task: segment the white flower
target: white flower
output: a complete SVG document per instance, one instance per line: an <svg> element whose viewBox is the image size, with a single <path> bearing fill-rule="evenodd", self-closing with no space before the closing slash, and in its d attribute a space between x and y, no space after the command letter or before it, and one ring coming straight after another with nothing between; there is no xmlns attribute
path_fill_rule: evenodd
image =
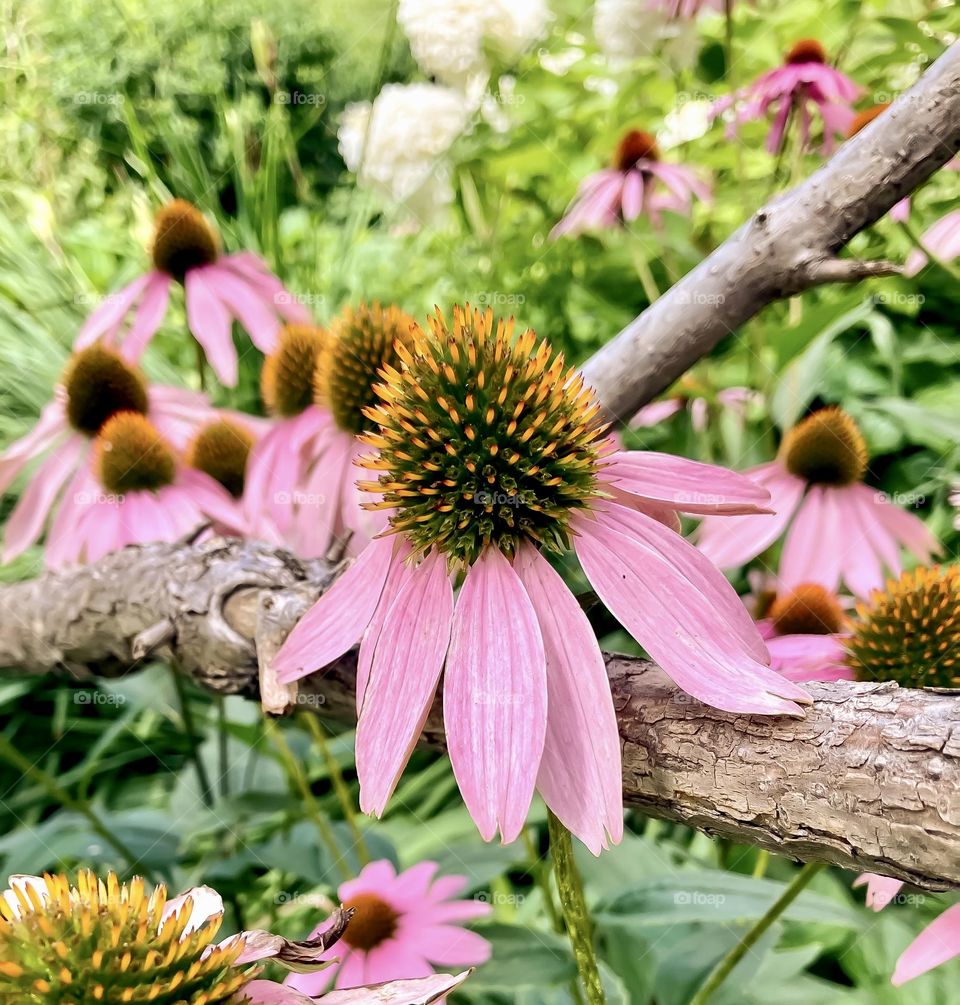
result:
<svg viewBox="0 0 960 1005"><path fill-rule="evenodd" d="M950 502L958 511L954 519L954 527L960 531L960 481L954 485L952 493L949 498Z"/></svg>
<svg viewBox="0 0 960 1005"><path fill-rule="evenodd" d="M448 85L475 92L478 83L485 85L489 72L484 45L490 45L507 60L515 58L544 32L549 13L544 0L409 0L400 0L397 18L408 38L413 55L423 70Z"/></svg>
<svg viewBox="0 0 960 1005"><path fill-rule="evenodd" d="M454 90L431 84L386 84L371 107L369 102L351 104L345 110L338 135L340 152L349 169L357 174L358 185L386 197L391 202L403 205L420 223L434 222L453 198L447 154L453 143L466 128L470 112L463 96Z"/></svg>
<svg viewBox="0 0 960 1005"><path fill-rule="evenodd" d="M667 114L662 128L657 135L659 147L665 150L701 138L708 130L712 120L712 102L706 99L699 99L684 102Z"/></svg>
<svg viewBox="0 0 960 1005"><path fill-rule="evenodd" d="M613 63L627 62L643 56L649 56L659 51L674 64L681 66L692 65L699 49L699 35L692 20L674 19L648 0L597 0L594 10L594 35L604 55Z"/></svg>

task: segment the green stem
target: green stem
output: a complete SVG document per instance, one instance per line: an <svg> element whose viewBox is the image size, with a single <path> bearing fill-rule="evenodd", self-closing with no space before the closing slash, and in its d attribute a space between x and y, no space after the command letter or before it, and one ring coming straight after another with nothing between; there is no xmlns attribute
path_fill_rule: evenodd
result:
<svg viewBox="0 0 960 1005"><path fill-rule="evenodd" d="M744 935L726 956L717 964L693 998L689 1001L689 1005L705 1005L719 988L735 967L758 942L775 921L781 916L809 883L824 867L824 863L808 863L799 871L781 895L767 911Z"/></svg>
<svg viewBox="0 0 960 1005"><path fill-rule="evenodd" d="M765 875L769 862L769 852L762 848L758 854L752 873L753 878L761 878Z"/></svg>
<svg viewBox="0 0 960 1005"><path fill-rule="evenodd" d="M352 798L339 765L330 748L323 730L314 715L302 712L300 718L306 725L316 746L320 749L337 798L340 803L344 818L353 836L358 859L362 866L369 864L372 859L362 831L359 825Z"/></svg>
<svg viewBox="0 0 960 1005"><path fill-rule="evenodd" d="M203 802L208 809L213 806L214 799L209 777L200 755L198 736L189 703L189 699L178 671L171 664L169 668L178 700L182 723L199 783Z"/></svg>
<svg viewBox="0 0 960 1005"><path fill-rule="evenodd" d="M345 862L334 833L327 818L313 794L306 776L276 722L267 720L267 730L279 752L289 778L302 797L306 814L312 821L316 827L322 844L326 847L343 879L350 879L350 872Z"/></svg>
<svg viewBox="0 0 960 1005"><path fill-rule="evenodd" d="M633 257L636 270L642 286L650 304L660 298L660 292L648 263L642 252L635 250Z"/></svg>
<svg viewBox="0 0 960 1005"><path fill-rule="evenodd" d="M926 247L921 238L914 230L909 222L905 221L900 224L902 229L914 246L924 254L931 262L956 281L960 283L960 270L953 263L945 261L933 253Z"/></svg>
<svg viewBox="0 0 960 1005"><path fill-rule="evenodd" d="M10 765L44 789L51 799L58 803L64 808L86 818L94 832L126 861L132 870L140 871L149 881L154 882L151 871L124 842L119 839L100 819L86 801L76 799L60 786L55 779L31 762L12 745L5 735L0 734L0 757Z"/></svg>
<svg viewBox="0 0 960 1005"><path fill-rule="evenodd" d="M562 935L564 931L563 920L557 909L547 875L543 867L544 863L535 846L529 830L525 828L522 833L522 839L529 858L531 874L540 889L546 910L555 932Z"/></svg>
<svg viewBox="0 0 960 1005"><path fill-rule="evenodd" d="M222 694L215 697L217 713L218 739L218 770L219 776L218 783L220 798L226 798L229 794L230 790L228 756L228 740L226 710L226 699Z"/></svg>
<svg viewBox="0 0 960 1005"><path fill-rule="evenodd" d="M724 5L725 27L724 44L726 77L725 84L730 94L736 94L736 81L733 74L734 56L734 37L733 0L725 0ZM734 139L735 161L739 193L744 218L749 215L750 209L747 194L745 172L743 158L743 148L739 130L737 130Z"/></svg>
<svg viewBox="0 0 960 1005"><path fill-rule="evenodd" d="M607 1005L594 948L589 912L584 895L582 883L574 857L571 834L553 813L549 811L548 818L551 856L553 860L560 902L578 972L585 994L587 1005Z"/></svg>
<svg viewBox="0 0 960 1005"><path fill-rule="evenodd" d="M200 343L194 339L196 362L196 367L198 375L200 392L205 392L207 387L206 372L206 360L204 350Z"/></svg>

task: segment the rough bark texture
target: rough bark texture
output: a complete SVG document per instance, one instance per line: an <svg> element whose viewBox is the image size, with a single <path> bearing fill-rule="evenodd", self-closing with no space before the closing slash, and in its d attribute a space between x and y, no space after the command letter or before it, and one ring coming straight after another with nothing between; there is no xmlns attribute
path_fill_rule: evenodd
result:
<svg viewBox="0 0 960 1005"><path fill-rule="evenodd" d="M960 886L960 697L887 685L850 684L810 685L816 701L804 720L737 716L708 708L677 689L658 668L641 660L609 657L608 668L622 735L625 802L645 812L791 856L896 876L929 888ZM205 688L221 693L257 694L261 662L267 663L292 625L333 576L326 563L302 564L287 554L253 543L215 539L193 546L156 545L126 549L93 566L3 588L0 593L0 664L40 672L59 667L75 676L126 673L149 652L164 651ZM265 694L273 711L302 707L342 721L355 721L355 665L352 653L322 675ZM439 705L428 720L423 738L434 745L444 744Z"/></svg>
<svg viewBox="0 0 960 1005"><path fill-rule="evenodd" d="M897 99L885 113L850 140L809 179L768 203L720 247L593 356L582 370L614 420L625 421L728 335L772 301L827 282L847 282L898 271L884 262L862 262L834 257L852 237L887 213L900 199L918 187L960 150L960 42L951 46L911 90Z"/></svg>

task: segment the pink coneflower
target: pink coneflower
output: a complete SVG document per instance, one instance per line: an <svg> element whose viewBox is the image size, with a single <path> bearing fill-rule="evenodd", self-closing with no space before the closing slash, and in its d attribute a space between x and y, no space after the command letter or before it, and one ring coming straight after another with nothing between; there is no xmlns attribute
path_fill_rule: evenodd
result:
<svg viewBox="0 0 960 1005"><path fill-rule="evenodd" d="M773 597L757 625L771 655L771 667L795 682L848 680L855 678L846 660L845 642L848 631L848 617L839 598L818 584L802 584L793 590Z"/></svg>
<svg viewBox="0 0 960 1005"><path fill-rule="evenodd" d="M781 584L789 590L805 583L818 583L834 593L842 582L859 597L884 584L884 567L897 575L901 568L901 545L925 563L940 547L919 517L904 511L862 481L869 465L866 444L854 420L839 408L829 407L807 416L785 436L777 459L746 472L771 493L774 516L745 516L723 521L707 517L701 525L698 540L700 548L720 569L739 566L760 554L787 530L779 572Z"/></svg>
<svg viewBox="0 0 960 1005"><path fill-rule="evenodd" d="M733 472L668 455L615 451L605 435L599 404L574 371L529 329L513 342L512 323L494 323L493 313L455 309L452 328L438 311L427 332L415 328L411 345L398 345L399 365L385 368L379 403L365 413L380 429L363 440L379 452L360 461L380 477L360 486L383 496L375 506L390 509L390 531L373 542L296 626L273 663L281 681L290 682L331 663L359 641L357 762L363 810L381 814L413 748L444 672L444 717L449 753L464 800L483 837L513 841L522 829L535 786L558 818L595 853L622 834L621 766L618 729L602 654L581 606L544 556L574 546L587 576L604 603L682 688L704 701L739 713L798 714L807 694L767 668L768 655L754 624L726 579L675 531L676 511L724 513L763 512L767 491Z"/></svg>
<svg viewBox="0 0 960 1005"><path fill-rule="evenodd" d="M708 428L711 405L741 420L745 419L749 408L763 398L758 392L742 387L734 387L721 389L707 396L702 389L691 383L689 393L681 393L649 403L641 408L629 422L630 428L648 428L658 425L685 409L689 412L691 426L696 433L704 433Z"/></svg>
<svg viewBox="0 0 960 1005"><path fill-rule="evenodd" d="M960 256L960 209L950 212L934 223L921 237L921 243L932 254L944 262L950 262ZM928 256L921 249L914 249L908 257L904 267L904 275L911 277L919 273L928 261Z"/></svg>
<svg viewBox="0 0 960 1005"><path fill-rule="evenodd" d="M730 129L731 136L738 125L751 120L765 119L772 108L776 108L775 118L765 144L770 153L780 153L789 122L794 118L799 122L801 146L806 147L809 140L814 112L819 113L823 123L823 153L832 151L835 138L846 135L854 114L851 103L861 92L861 88L845 75L827 64L825 51L819 40L805 39L796 43L787 54L783 65L765 73L745 88L716 102L713 111L715 117L745 102L735 113Z"/></svg>
<svg viewBox="0 0 960 1005"><path fill-rule="evenodd" d="M9 889L0 894L0 999L22 1001L24 994L37 1005L60 1005L68 1001L170 1001L224 1005L242 1002L251 1005L310 1005L318 1001L333 1005L429 1005L461 984L468 974L431 976L415 981L395 981L383 986L316 999L273 981L259 979L263 964L270 963L299 972L318 970L328 965L329 949L342 937L349 924L349 913L337 909L319 933L306 942L295 942L262 930L246 931L215 943L223 918L222 898L210 887L198 887L168 901L164 886L149 889L139 876L124 884L111 872L104 881L83 869L72 884L67 875L12 876Z"/></svg>
<svg viewBox="0 0 960 1005"><path fill-rule="evenodd" d="M140 373L115 352L97 345L73 354L55 391L54 400L44 407L38 423L30 433L13 443L0 457L0 491L5 491L30 462L43 458L6 524L3 561L10 561L38 540L68 480L74 475L75 483L70 492L78 491L77 481L88 467L93 439L107 420L122 410L145 414L175 449L183 449L198 427L212 412L205 396L179 388L147 384Z"/></svg>
<svg viewBox="0 0 960 1005"><path fill-rule="evenodd" d="M73 490L68 493L48 535L46 555L48 566L94 561L129 544L179 540L212 521L239 534L243 526L235 501L219 483L203 472L182 464L166 441L148 419L136 412L119 412L107 421L95 440L93 466L83 471Z"/></svg>
<svg viewBox="0 0 960 1005"><path fill-rule="evenodd" d="M918 935L897 960L891 982L895 986L899 986L955 958L960 956L960 904L955 904L945 910ZM879 911L896 899L903 885L903 881L874 874L862 874L853 883L854 887L867 886L866 905L874 911Z"/></svg>
<svg viewBox="0 0 960 1005"><path fill-rule="evenodd" d="M188 325L222 384L233 387L237 382L238 362L231 331L234 318L246 329L254 343L264 354L273 350L282 318L296 322L309 323L309 313L292 297L259 257L249 252L221 255L217 236L197 207L179 198L162 207L157 214L151 251L154 268L111 296L88 317L77 338L74 349L83 349L101 339L108 345L122 343L125 357L136 361L161 324L166 311L172 281L184 286ZM122 328L132 310L134 316L127 331Z"/></svg>
<svg viewBox="0 0 960 1005"><path fill-rule="evenodd" d="M689 167L662 162L654 137L646 132L631 130L620 140L612 167L591 174L581 183L576 196L564 216L553 229L550 236L556 238L566 234L576 234L585 230L609 227L632 221L642 215L648 216L655 225L659 225L662 211L689 213L693 196L705 201L711 198L710 188Z"/></svg>
<svg viewBox="0 0 960 1005"><path fill-rule="evenodd" d="M455 899L467 887L467 880L460 876L436 877L437 863L425 861L398 874L388 860L369 863L356 878L342 884L337 892L345 910L355 912L340 943L323 957L340 961L323 973L289 975L285 985L311 995L320 994L336 974L335 988L344 989L400 978L422 978L432 975L435 967L473 967L489 960L491 949L489 941L461 926L464 921L488 916L491 907L482 901ZM323 937L323 924L314 931L312 938Z"/></svg>

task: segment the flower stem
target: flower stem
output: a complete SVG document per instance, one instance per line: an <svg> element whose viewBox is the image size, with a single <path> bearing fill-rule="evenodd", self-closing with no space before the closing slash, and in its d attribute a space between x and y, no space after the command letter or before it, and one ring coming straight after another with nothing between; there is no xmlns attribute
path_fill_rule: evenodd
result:
<svg viewBox="0 0 960 1005"><path fill-rule="evenodd" d="M213 793L209 777L199 751L199 741L187 694L181 677L176 668L171 665L169 669L174 684L184 730L189 745L190 753L199 782L202 800L208 809L212 807L214 802Z"/></svg>
<svg viewBox="0 0 960 1005"><path fill-rule="evenodd" d="M371 857L362 831L358 823L353 800L344 780L343 774L330 748L323 730L314 715L302 712L300 718L305 724L314 742L321 752L333 787L341 806L344 818L353 836L358 859L362 866L369 864Z"/></svg>
<svg viewBox="0 0 960 1005"><path fill-rule="evenodd" d="M581 879L575 862L570 832L552 812L548 812L548 825L551 855L553 860L560 902L579 975L585 994L587 1005L607 1005L594 948L589 912L585 898Z"/></svg>
<svg viewBox="0 0 960 1005"><path fill-rule="evenodd" d="M132 870L139 871L153 883L152 872L122 840L115 836L108 826L103 822L85 800L75 799L53 778L34 764L16 749L4 735L0 732L0 758L43 788L51 799L58 803L65 809L85 817L96 834L125 860Z"/></svg>
<svg viewBox="0 0 960 1005"><path fill-rule="evenodd" d="M218 735L218 771L219 775L218 784L220 797L225 798L229 795L230 789L228 755L229 754L226 709L226 697L218 694L215 699L217 715Z"/></svg>
<svg viewBox="0 0 960 1005"><path fill-rule="evenodd" d="M739 941L711 972L702 986L690 1001L688 1005L705 1005L719 988L735 967L756 944L770 927L786 910L815 876L824 868L824 863L807 863L799 871L781 895L767 911L744 935Z"/></svg>
<svg viewBox="0 0 960 1005"><path fill-rule="evenodd" d="M206 377L206 363L204 350L200 343L194 339L195 350L196 354L196 365L199 382L199 388L201 392L205 392L207 384Z"/></svg>

